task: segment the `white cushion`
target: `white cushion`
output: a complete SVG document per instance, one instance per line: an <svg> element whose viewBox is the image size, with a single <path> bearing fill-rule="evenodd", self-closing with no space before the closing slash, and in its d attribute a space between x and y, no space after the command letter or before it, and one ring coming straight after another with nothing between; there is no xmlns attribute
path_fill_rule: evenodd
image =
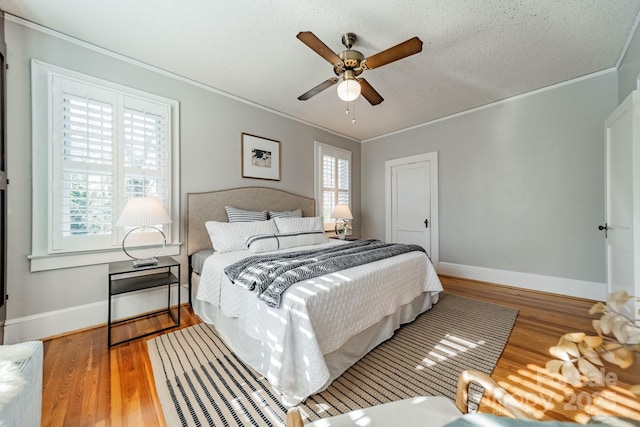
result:
<svg viewBox="0 0 640 427"><path fill-rule="evenodd" d="M321 419L309 424L305 424L305 427L383 427L416 426L440 427L460 417L461 413L450 399L440 396L421 396L355 410L341 415Z"/></svg>
<svg viewBox="0 0 640 427"><path fill-rule="evenodd" d="M0 413L0 424L4 426L38 427L41 425L42 403L43 354L43 343L40 341L30 341L20 344L30 348L31 355L26 359L16 364L26 384L19 394L8 401ZM22 359L21 355L18 359Z"/></svg>
<svg viewBox="0 0 640 427"><path fill-rule="evenodd" d="M310 232L288 233L256 235L249 237L245 244L252 253L259 253L281 249L292 248L300 246L311 245L326 243L328 239L323 231L314 231Z"/></svg>
<svg viewBox="0 0 640 427"><path fill-rule="evenodd" d="M269 216L269 218L284 217L298 217L296 218L302 217L302 213L301 209L295 209L297 210L287 211L270 211L268 212Z"/></svg>
<svg viewBox="0 0 640 427"><path fill-rule="evenodd" d="M262 221L267 220L267 210L259 211L253 211L245 210L229 206L225 206L229 222L239 222Z"/></svg>
<svg viewBox="0 0 640 427"><path fill-rule="evenodd" d="M534 420L516 419L505 416L499 416L490 414L468 413L447 424L445 427L577 427L583 425L578 423L557 421L540 421ZM616 426L623 427L632 427L632 424L619 420L617 424L613 419L611 423L603 424L596 422L592 419L587 424L593 427L612 427Z"/></svg>
<svg viewBox="0 0 640 427"><path fill-rule="evenodd" d="M322 216L316 217L305 217L301 218L281 217L283 218L276 217L275 220L277 228L280 233L290 233L314 231L324 231L323 220Z"/></svg>
<svg viewBox="0 0 640 427"><path fill-rule="evenodd" d="M226 222L209 221L205 223L208 232L212 243L213 249L217 252L221 253L242 250L246 249L245 243L248 236L260 234L274 234L278 231L273 220L265 221L241 222L230 223Z"/></svg>

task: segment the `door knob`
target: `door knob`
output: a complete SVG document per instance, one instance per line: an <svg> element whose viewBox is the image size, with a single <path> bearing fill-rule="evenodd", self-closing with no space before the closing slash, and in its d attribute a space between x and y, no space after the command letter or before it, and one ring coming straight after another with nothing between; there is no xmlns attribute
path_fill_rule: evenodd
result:
<svg viewBox="0 0 640 427"><path fill-rule="evenodd" d="M598 228L598 230L602 231L603 229L605 232L605 238L607 238L607 234L608 226L606 222L603 227L603 225L599 225Z"/></svg>

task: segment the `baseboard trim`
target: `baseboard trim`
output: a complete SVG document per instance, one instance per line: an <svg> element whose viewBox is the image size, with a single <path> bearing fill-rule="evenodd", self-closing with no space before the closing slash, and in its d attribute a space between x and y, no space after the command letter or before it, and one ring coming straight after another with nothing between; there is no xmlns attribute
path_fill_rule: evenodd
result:
<svg viewBox="0 0 640 427"><path fill-rule="evenodd" d="M603 283L586 281L550 276L472 266L449 263L441 261L438 266L438 273L444 275L514 287L543 292L600 301L607 301L607 285Z"/></svg>
<svg viewBox="0 0 640 427"><path fill-rule="evenodd" d="M47 339L54 336L107 324L108 300L98 302L12 319L6 319L4 333L4 344L12 344L26 341ZM165 308L167 303L167 293L166 288L147 290L115 296L112 301L113 308L112 313L114 319L121 319ZM188 302L188 286L183 284L180 288L180 303ZM172 303L177 301L176 288L174 287L171 294Z"/></svg>
<svg viewBox="0 0 640 427"><path fill-rule="evenodd" d="M607 285L603 283L495 269L444 262L440 261L438 267L439 274L531 290L594 300L603 301L607 300ZM4 344L10 344L32 340L37 340L105 324L107 318L108 300L13 319L7 319L5 323ZM113 318L124 318L166 307L166 289L155 289L117 296L113 300ZM180 298L181 302L188 302L188 285L182 285ZM176 299L175 288L172 292L172 302Z"/></svg>

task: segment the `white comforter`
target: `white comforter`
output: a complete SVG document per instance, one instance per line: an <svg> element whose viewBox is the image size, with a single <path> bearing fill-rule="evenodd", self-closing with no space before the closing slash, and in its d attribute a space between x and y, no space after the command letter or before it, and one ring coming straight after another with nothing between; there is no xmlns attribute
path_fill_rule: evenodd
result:
<svg viewBox="0 0 640 427"><path fill-rule="evenodd" d="M270 353L263 374L275 388L282 392L285 403L294 404L326 387L330 374L323 356L338 349L351 338L413 300L424 292L432 292L435 297L443 289L432 264L423 252L412 252L297 283L286 291L280 308L271 308L257 298L256 294L230 283L223 271L224 267L244 257L252 255L248 250L211 255L204 263L196 299L214 307L226 317L243 319L246 334L268 346ZM318 248L343 243L335 239L325 244L292 249ZM197 313L207 321L207 317Z"/></svg>

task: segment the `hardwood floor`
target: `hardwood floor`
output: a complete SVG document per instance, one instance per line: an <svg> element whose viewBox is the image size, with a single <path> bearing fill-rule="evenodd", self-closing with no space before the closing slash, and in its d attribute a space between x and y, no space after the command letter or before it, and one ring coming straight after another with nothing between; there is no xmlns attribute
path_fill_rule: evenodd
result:
<svg viewBox="0 0 640 427"><path fill-rule="evenodd" d="M610 385L604 388L573 388L543 372L544 365L549 358L548 347L554 345L563 333L571 331L591 331L591 318L588 314L592 301L557 296L448 277L441 277L445 290L450 293L513 307L521 310L506 347L493 373L492 377L521 401L537 411L538 416L543 419L571 420L583 423L592 415L606 413L616 414L640 420L640 400L634 398L626 391L630 384L640 384L640 357L636 356L635 364L626 370L607 370ZM145 341L155 335L107 349L107 326L45 340L44 347L43 407L42 426L165 426L162 411L157 397ZM199 319L188 306L182 306L182 328L199 323ZM137 321L128 331L134 333L159 325L158 319ZM500 409L490 400L485 398L481 406L481 412L500 413Z"/></svg>
<svg viewBox="0 0 640 427"><path fill-rule="evenodd" d="M507 344L491 376L518 400L536 412L536 416L542 419L569 420L585 424L592 415L612 414L640 420L640 400L635 398L627 391L630 384L640 384L640 357L636 354L634 365L625 370L610 365L606 366L608 387L594 387L573 388L557 377L550 376L544 369L546 362L552 358L548 352L549 347L556 345L562 334L575 331L593 332L591 320L598 317L587 314L594 301L559 296L447 277L440 277L446 292L519 309L519 314ZM501 414L501 409L485 397L480 411Z"/></svg>
<svg viewBox="0 0 640 427"><path fill-rule="evenodd" d="M107 328L104 326L44 341L42 426L164 426L165 422L157 396L147 349L147 340L159 335L154 335L107 349ZM128 331L133 335L150 329L159 329L160 324L165 325L168 319L153 318L135 322ZM181 328L197 324L200 320L187 305L183 305L181 313ZM124 339L123 329L114 334L114 340Z"/></svg>

